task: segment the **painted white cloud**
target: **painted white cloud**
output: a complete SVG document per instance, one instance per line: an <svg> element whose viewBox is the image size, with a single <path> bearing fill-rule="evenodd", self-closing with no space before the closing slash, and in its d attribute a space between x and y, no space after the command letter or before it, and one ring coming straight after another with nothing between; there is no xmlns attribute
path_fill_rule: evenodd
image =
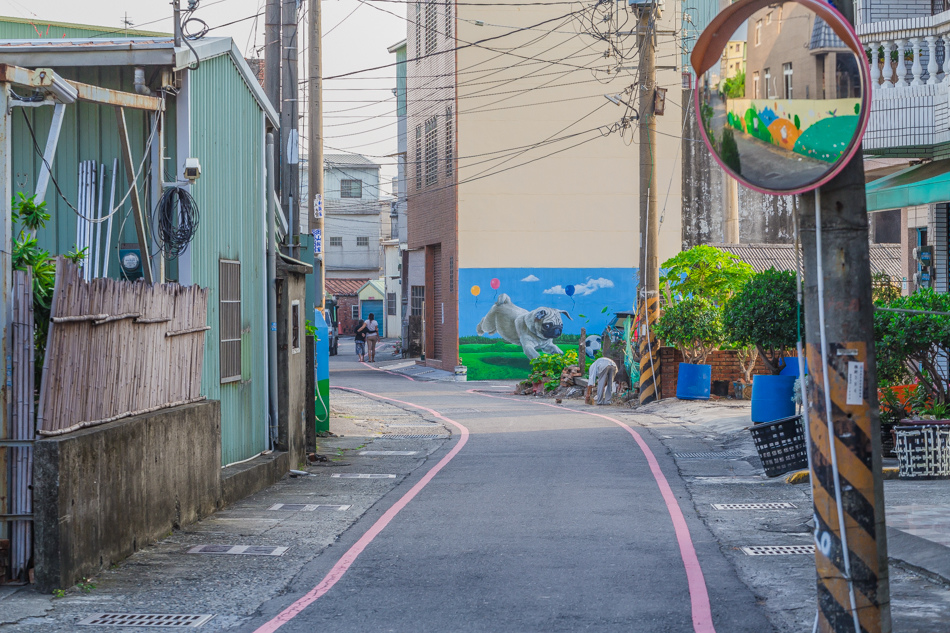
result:
<svg viewBox="0 0 950 633"><path fill-rule="evenodd" d="M595 292L600 289L614 287L614 283L610 280L605 278L599 278L595 279L588 277L586 281L580 284L574 284L574 296L587 296ZM561 295L567 295L564 287L560 285L556 285L543 291L544 294Z"/></svg>
<svg viewBox="0 0 950 633"><path fill-rule="evenodd" d="M537 282L541 280L533 274L529 274L528 276L520 280L523 282Z"/></svg>

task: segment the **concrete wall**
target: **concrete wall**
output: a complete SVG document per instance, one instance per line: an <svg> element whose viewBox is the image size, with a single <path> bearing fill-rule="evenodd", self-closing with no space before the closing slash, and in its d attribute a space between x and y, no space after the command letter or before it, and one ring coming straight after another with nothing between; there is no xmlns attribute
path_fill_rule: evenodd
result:
<svg viewBox="0 0 950 633"><path fill-rule="evenodd" d="M35 443L34 489L36 585L45 594L56 588L66 588L124 558L180 526L190 524L214 512L219 503L221 486L221 446L220 403L213 400L100 425L59 437L41 439Z"/></svg>
<svg viewBox="0 0 950 633"><path fill-rule="evenodd" d="M306 451L307 409L313 407L313 393L307 393L306 319L314 317L305 313L306 275L311 270L309 266L293 265L278 259L277 275L278 279L277 318L278 364L278 428L277 449L289 453L291 467L295 468L300 464L305 464ZM298 333L297 348L293 347L294 301L298 304L297 320Z"/></svg>

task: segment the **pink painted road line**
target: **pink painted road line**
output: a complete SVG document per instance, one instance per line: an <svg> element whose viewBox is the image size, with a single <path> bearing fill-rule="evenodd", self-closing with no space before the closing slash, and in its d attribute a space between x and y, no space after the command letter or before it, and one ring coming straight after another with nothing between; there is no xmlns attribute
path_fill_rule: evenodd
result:
<svg viewBox="0 0 950 633"><path fill-rule="evenodd" d="M334 387L405 405L428 412L434 416L455 426L460 431L460 439L450 452L431 469L401 498L380 517L371 527L339 560L319 584L272 619L254 631L256 633L272 633L301 613L307 607L328 592L344 575L364 550L411 500L434 478L436 474L456 456L467 442L469 437L469 429L429 408L362 390L348 387Z"/></svg>
<svg viewBox="0 0 950 633"><path fill-rule="evenodd" d="M654 454L639 433L623 422L605 415L577 409L567 408L540 402L530 403L549 407L566 412L579 413L601 418L614 423L626 430L635 440L645 457L667 507L675 532L686 573L691 602L692 621L695 633L715 633L712 619L710 602L704 576L684 516L668 481L662 471ZM479 392L473 389L467 392L485 397L520 402L525 401L514 398L506 398Z"/></svg>
<svg viewBox="0 0 950 633"><path fill-rule="evenodd" d="M414 382L416 381L414 378L404 374L400 374L395 372L372 366L364 361L358 361L363 365L368 368L373 370L382 372L396 376L402 377Z"/></svg>

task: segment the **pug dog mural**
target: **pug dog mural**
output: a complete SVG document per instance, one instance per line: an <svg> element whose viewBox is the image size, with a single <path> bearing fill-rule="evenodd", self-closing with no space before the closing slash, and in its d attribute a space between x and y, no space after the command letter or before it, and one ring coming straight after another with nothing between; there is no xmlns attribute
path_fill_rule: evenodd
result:
<svg viewBox="0 0 950 633"><path fill-rule="evenodd" d="M573 321L568 311L547 307L540 307L530 310L515 305L507 294L501 293L488 312L477 325L476 331L479 336L497 334L509 343L521 346L527 359L537 359L541 352L549 354L563 354L562 350L553 341L562 334L564 327L562 315Z"/></svg>

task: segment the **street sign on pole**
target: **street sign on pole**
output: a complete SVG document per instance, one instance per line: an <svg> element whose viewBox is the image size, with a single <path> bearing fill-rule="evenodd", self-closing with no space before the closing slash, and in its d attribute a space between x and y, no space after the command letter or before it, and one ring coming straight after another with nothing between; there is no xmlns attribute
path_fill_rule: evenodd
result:
<svg viewBox="0 0 950 633"><path fill-rule="evenodd" d="M774 0L739 0L717 15L697 41L690 59L697 75L696 106L704 143L726 173L745 185L766 194L800 194L795 239L801 239L805 274L802 289L808 374L802 384L814 512L818 610L814 629L826 633L891 633L887 548L884 516L880 422L878 418L867 218L861 141L868 122L872 87L865 51L852 26L854 7L845 0L843 14L822 0L797 0L776 5Z"/></svg>

